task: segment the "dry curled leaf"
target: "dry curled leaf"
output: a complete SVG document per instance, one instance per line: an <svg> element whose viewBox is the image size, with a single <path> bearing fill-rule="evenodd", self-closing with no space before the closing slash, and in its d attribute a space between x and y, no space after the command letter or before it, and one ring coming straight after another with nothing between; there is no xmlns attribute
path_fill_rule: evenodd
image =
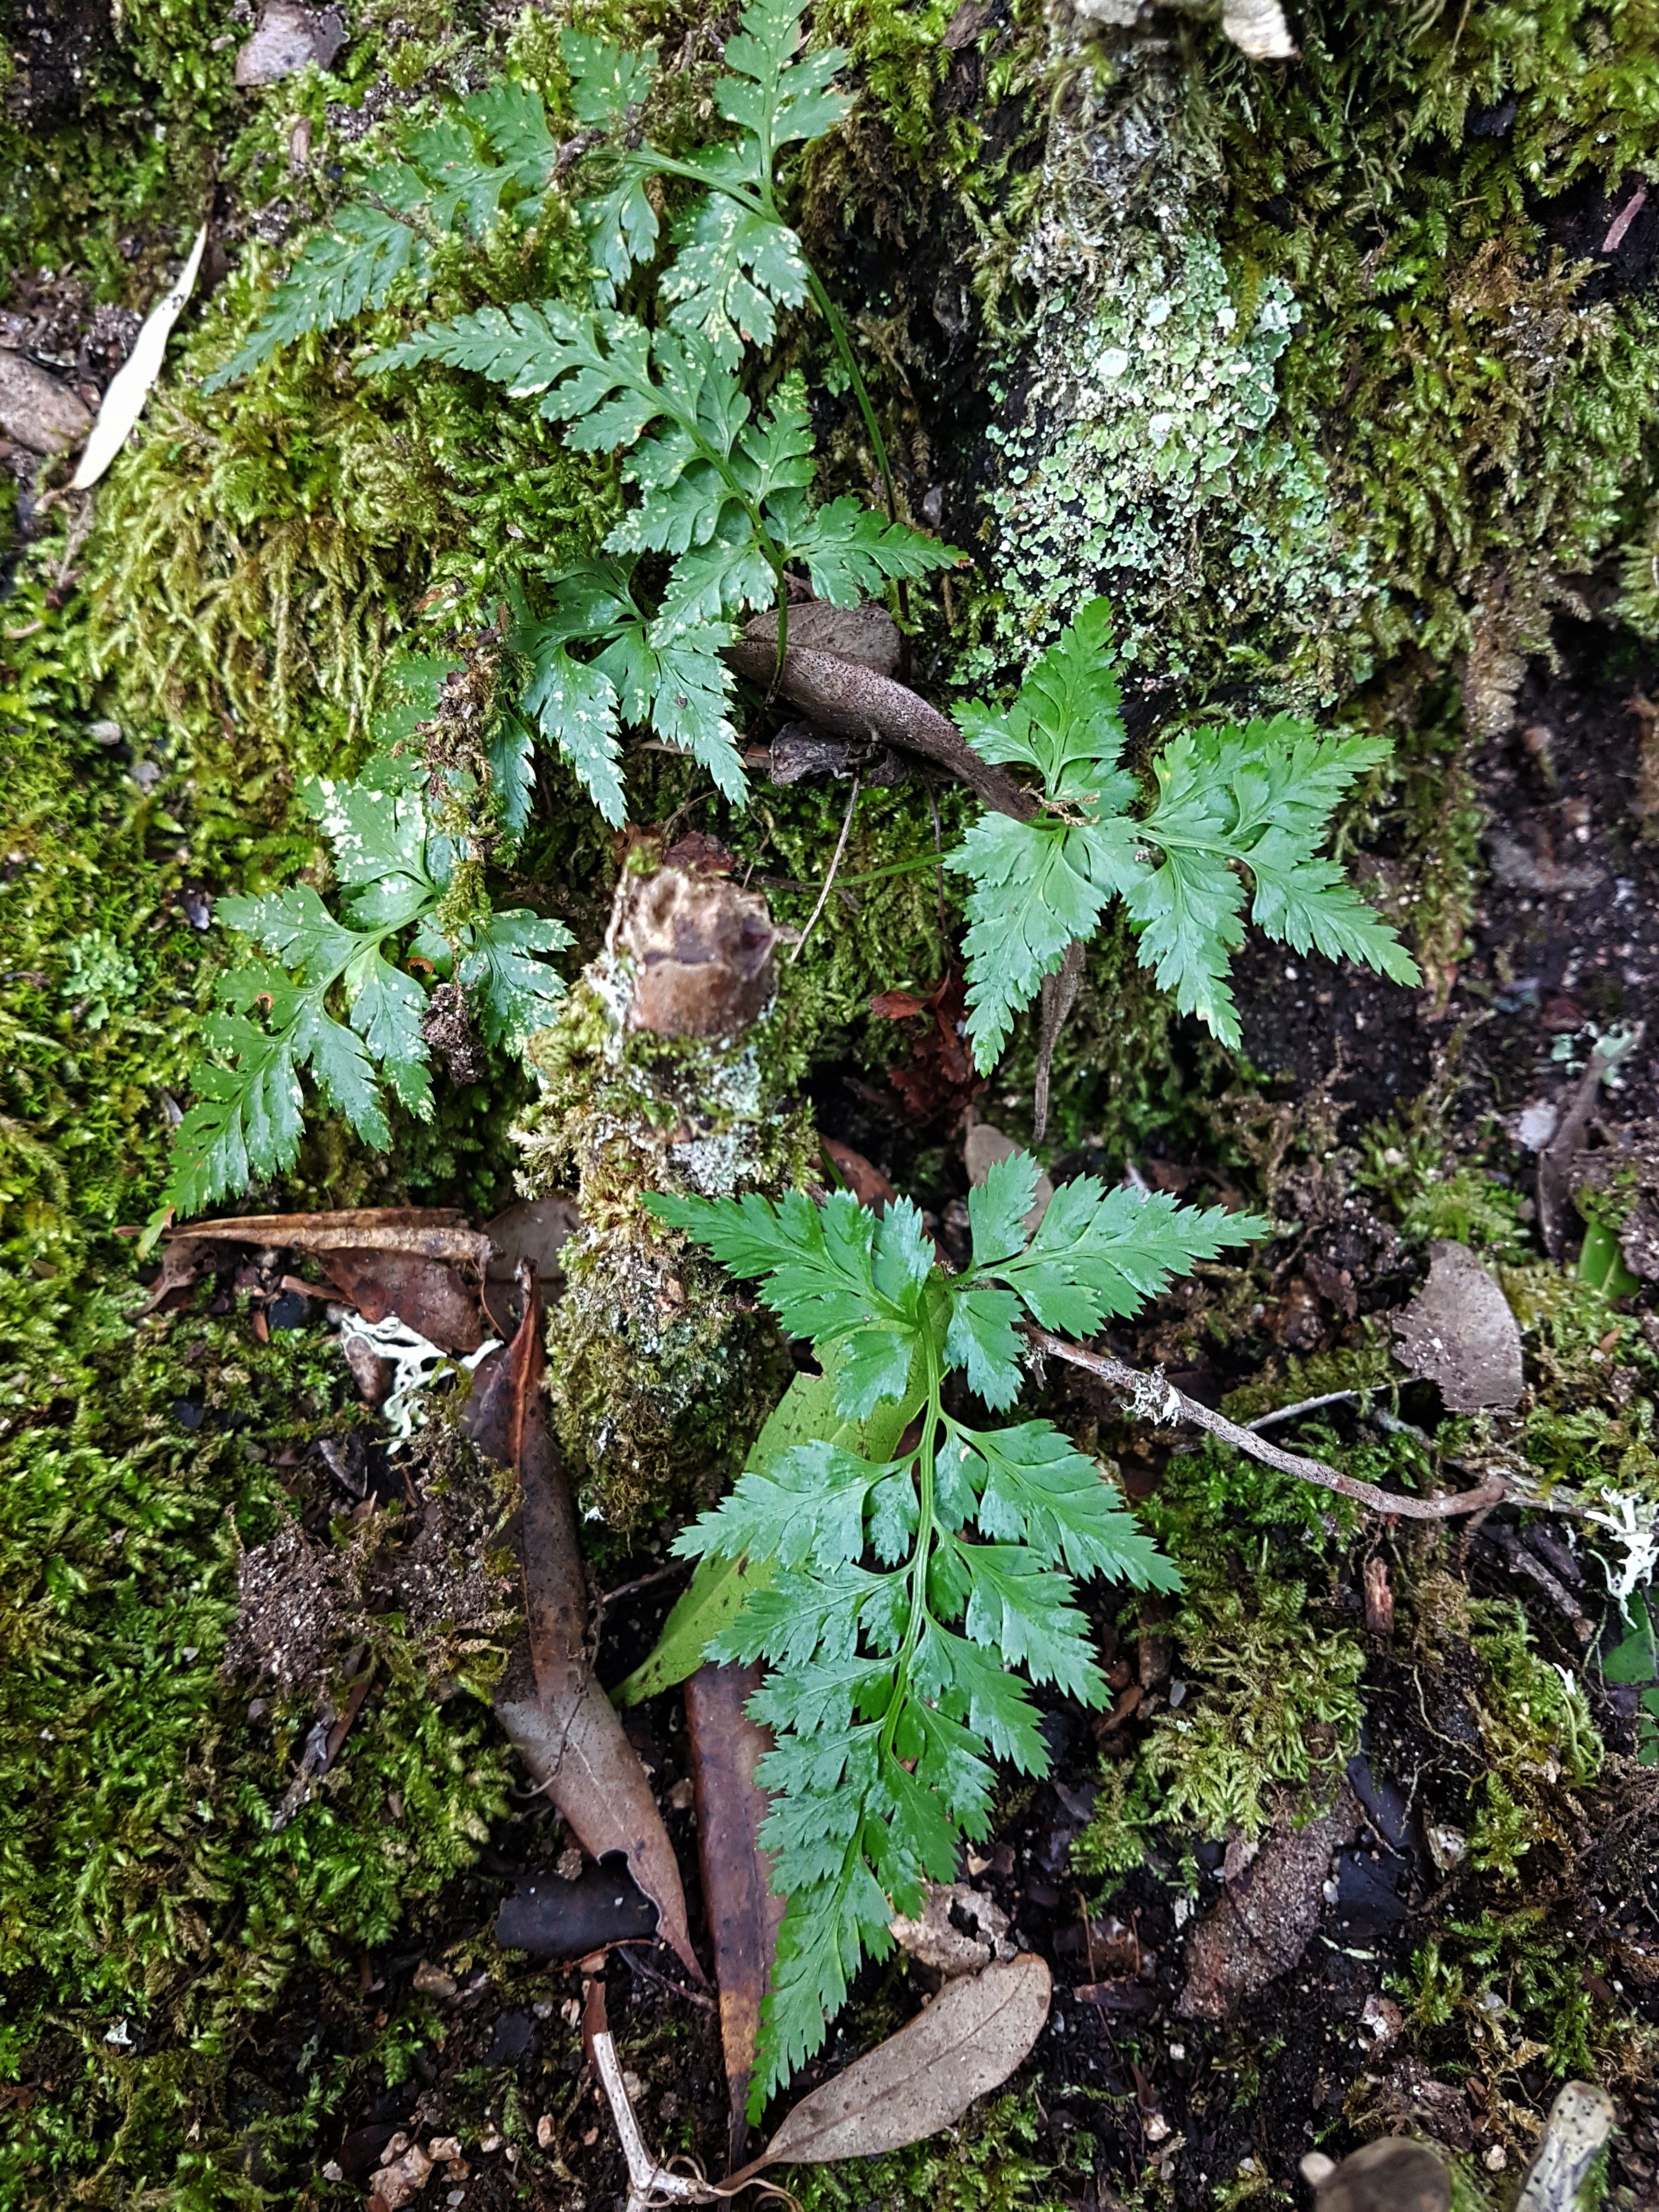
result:
<svg viewBox="0 0 1659 2212"><path fill-rule="evenodd" d="M744 1707L759 1684L758 1668L705 1663L684 1685L697 1823L699 1857L706 1911L714 1948L720 2019L729 2098L728 2164L735 2166L743 2154L747 2132L745 2109L754 2061L761 2004L772 1964L785 1900L770 1888L771 1864L757 1838L770 1801L754 1779L757 1760L773 1746L770 1732L750 1718Z"/></svg>
<svg viewBox="0 0 1659 2212"><path fill-rule="evenodd" d="M974 2100L1000 2086L1027 2057L1048 2017L1052 1985L1048 1965L1034 1954L1024 1954L950 1983L918 2017L795 2106L746 2175L776 2163L799 2164L879 2154L924 2139L955 2122Z"/></svg>
<svg viewBox="0 0 1659 2212"><path fill-rule="evenodd" d="M774 637L745 633L724 655L735 672L757 684L774 687L830 734L862 739L874 734L890 744L934 760L969 785L988 807L1021 821L1032 817L1038 803L1000 768L981 760L951 720L908 688L855 661L795 641L793 623L782 667L778 665Z"/></svg>
<svg viewBox="0 0 1659 2212"><path fill-rule="evenodd" d="M468 1431L480 1451L517 1471L523 1496L520 1534L527 1635L513 1653L495 1697L497 1717L534 1776L590 1856L622 1851L641 1890L657 1909L659 1933L700 1984L704 1978L689 1938L685 1903L677 1863L641 1762L592 1671L586 1649L587 1602L568 1477L552 1436L543 1373L542 1307L538 1279L526 1263L520 1279L524 1316L512 1344L485 1363L465 1419Z"/></svg>
<svg viewBox="0 0 1659 2212"><path fill-rule="evenodd" d="M228 1244L306 1253L316 1258L335 1294L372 1323L394 1315L447 1353L470 1354L485 1340L485 1321L477 1288L493 1255L490 1237L470 1226L464 1213L455 1209L366 1208L307 1214L240 1216L200 1222L167 1233L161 1277L152 1289L147 1311L211 1263L215 1246Z"/></svg>
<svg viewBox="0 0 1659 2212"><path fill-rule="evenodd" d="M72 483L73 489L84 490L96 483L118 454L143 411L161 371L168 336L192 293L208 236L205 222L199 228L185 264L177 280L146 317L129 356L107 387Z"/></svg>
<svg viewBox="0 0 1659 2212"><path fill-rule="evenodd" d="M1010 1917L992 1899L963 1883L944 1885L926 1884L923 1911L916 1919L900 1916L891 1923L891 1933L902 1948L920 1963L950 1978L981 1969L998 1957L1012 1958L1015 1947L1006 1940Z"/></svg>
<svg viewBox="0 0 1659 2212"><path fill-rule="evenodd" d="M788 611L787 639L791 646L810 647L890 678L897 674L902 641L896 624L885 605L867 602L851 608L837 607L828 601L812 600L793 605ZM772 643L776 636L776 611L769 610L755 617L745 627L744 636Z"/></svg>

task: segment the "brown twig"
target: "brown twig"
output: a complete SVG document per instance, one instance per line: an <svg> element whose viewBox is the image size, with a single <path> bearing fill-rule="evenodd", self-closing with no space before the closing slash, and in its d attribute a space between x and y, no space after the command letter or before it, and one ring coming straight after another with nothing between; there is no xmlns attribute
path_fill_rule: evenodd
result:
<svg viewBox="0 0 1659 2212"><path fill-rule="evenodd" d="M1425 1520L1443 1519L1487 1510L1510 1494L1510 1485L1502 1475L1491 1475L1475 1490L1427 1498L1394 1494L1327 1466L1324 1462L1283 1450L1176 1389L1161 1374L1149 1375L1108 1355L1092 1352L1041 1329L1027 1329L1028 1340L1042 1352L1082 1368L1130 1397L1137 1413L1160 1423L1188 1420L1249 1455L1283 1472L1357 1501L1379 1513Z"/></svg>
<svg viewBox="0 0 1659 2212"><path fill-rule="evenodd" d="M789 644L779 667L775 640L750 630L726 651L724 657L734 672L762 687L774 686L831 735L863 740L873 731L885 741L934 760L969 785L987 806L1018 820L1030 819L1039 810L1037 802L1000 769L981 759L946 717L907 687L869 667L821 649Z"/></svg>

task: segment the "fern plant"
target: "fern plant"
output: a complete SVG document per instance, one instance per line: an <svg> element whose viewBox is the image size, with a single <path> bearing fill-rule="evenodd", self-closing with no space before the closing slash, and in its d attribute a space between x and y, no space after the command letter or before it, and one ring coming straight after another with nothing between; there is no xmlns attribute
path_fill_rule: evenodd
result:
<svg viewBox="0 0 1659 2212"><path fill-rule="evenodd" d="M844 605L961 556L849 495L815 504L813 441L802 382L790 379L758 417L739 383L745 345L772 343L779 310L816 304L848 370L893 506L886 453L842 320L781 212L776 171L781 154L832 129L852 105L830 82L848 58L838 48L800 55L800 7L786 0L752 0L727 46L713 103L734 135L680 160L640 137L637 114L652 86L655 60L584 33L562 35L574 113L597 141L576 155L576 214L592 254L593 300L494 306L423 330L364 359L362 374L385 375L434 361L485 376L561 423L574 449L627 457L622 477L632 501L595 557L555 580L550 608L520 621L516 641L529 665L523 707L540 736L567 759L609 823L626 819L619 736L634 726L696 758L733 802L747 792L731 714L732 680L720 657L744 612L775 604L781 652L787 640L787 567L804 564L817 594ZM462 102L458 116L407 141L404 158L373 173L368 203L347 209L304 250L249 343L210 380L218 385L256 365L285 340L385 303L397 287L430 288L434 244L458 228L477 237L506 210L532 216L551 189L558 155L537 98L504 85ZM657 255L661 226L647 186L660 178L695 186L653 290L641 273ZM625 288L639 295L636 313L617 306Z"/></svg>
<svg viewBox="0 0 1659 2212"><path fill-rule="evenodd" d="M385 306L400 287L416 293L431 286L437 248L457 232L477 242L504 216L531 222L540 214L558 156L541 97L526 87L505 81L462 100L454 113L404 136L398 155L372 170L362 182L363 198L338 210L327 226L306 243L247 342L204 381L213 392L262 366L282 345Z"/></svg>
<svg viewBox="0 0 1659 2212"><path fill-rule="evenodd" d="M563 980L541 957L574 942L562 924L522 908L493 913L462 867L471 842L456 830L467 812L488 810L494 836L514 834L526 805L521 735L507 719L490 734L482 779L465 767L441 775L435 809L422 756L407 744L460 664L413 660L404 665L401 698L379 725L380 750L364 776L351 783L317 780L303 793L331 851L343 915L337 918L310 885L217 901L216 920L250 939L257 951L220 979L220 1007L203 1023L203 1042L216 1055L194 1070L195 1098L176 1132L169 1172L153 1230L293 1166L304 1127L301 1073L368 1144L385 1151L392 1142L385 1092L422 1121L433 1114L428 1043L422 1031L428 1000L410 965L462 987L486 1043L514 1049L549 1018Z"/></svg>
<svg viewBox="0 0 1659 2212"><path fill-rule="evenodd" d="M834 1385L811 1437L754 1459L729 1498L678 1536L676 1551L704 1562L690 1599L710 1619L732 1613L732 1589L709 1567L744 1561L741 1607L705 1647L709 1658L767 1663L751 1711L777 1737L757 1776L776 1801L762 1832L787 1906L765 2006L750 2116L823 2040L862 1956L888 1954L893 1915L921 1911L923 1881L954 1880L960 1839L987 1835L994 1756L1039 1777L1049 1764L1036 1710L1020 1674L1096 1705L1105 1692L1073 1583L1097 1574L1141 1587L1176 1589L1178 1578L1091 1460L1048 1422L970 1423L945 1410L945 1380L954 1370L993 1413L1012 1407L1021 1389L1022 1322L1082 1336L1134 1310L1177 1273L1265 1231L1264 1222L1079 1179L1058 1189L1034 1233L1026 1234L1038 1173L1030 1157L1016 1153L969 1194L972 1262L960 1276L941 1268L915 1207L902 1200L878 1217L841 1190L823 1201L651 1198L652 1209L760 1290L790 1334L808 1338Z"/></svg>
<svg viewBox="0 0 1659 2212"><path fill-rule="evenodd" d="M1179 733L1153 762L1158 793L1149 807L1121 757L1125 740L1106 601L1095 599L1027 672L1011 708L971 704L956 715L964 736L986 761L1030 769L1040 779L1041 811L1029 822L986 812L945 863L969 880L966 945L969 1034L981 1073L994 1066L1018 1012L1060 969L1069 945L1091 938L1112 899L1121 898L1138 940L1139 957L1184 1013L1196 1014L1227 1047L1241 1041L1228 968L1243 939L1247 876L1254 888L1250 919L1269 936L1298 951L1352 959L1407 985L1419 981L1417 966L1394 932L1360 899L1335 861L1319 857L1339 801L1353 783L1389 756L1384 741L1350 735L1323 737L1295 716L1201 726Z"/></svg>

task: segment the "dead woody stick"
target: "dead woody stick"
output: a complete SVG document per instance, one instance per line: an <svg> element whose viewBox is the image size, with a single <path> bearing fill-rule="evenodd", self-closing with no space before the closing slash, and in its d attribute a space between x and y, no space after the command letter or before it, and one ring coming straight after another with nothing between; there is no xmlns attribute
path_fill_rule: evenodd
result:
<svg viewBox="0 0 1659 2212"><path fill-rule="evenodd" d="M1486 1510L1509 1496L1510 1486L1503 1475L1491 1475L1474 1490L1425 1498L1384 1492L1374 1485L1345 1474L1319 1461L1284 1450L1175 1389L1160 1375L1149 1375L1109 1356L1091 1352L1040 1329L1028 1329L1028 1340L1042 1352L1084 1369L1128 1396L1136 1416L1165 1425L1182 1420L1192 1422L1264 1464L1358 1502L1382 1514L1426 1520L1448 1518Z"/></svg>

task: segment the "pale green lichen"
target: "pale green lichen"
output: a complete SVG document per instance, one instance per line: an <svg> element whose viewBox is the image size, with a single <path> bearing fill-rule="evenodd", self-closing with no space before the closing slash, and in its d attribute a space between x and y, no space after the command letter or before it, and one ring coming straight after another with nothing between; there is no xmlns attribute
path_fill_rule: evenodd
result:
<svg viewBox="0 0 1659 2212"><path fill-rule="evenodd" d="M1189 681L1267 665L1268 638L1288 665L1276 687L1281 697L1310 700L1367 672L1334 642L1351 629L1371 586L1364 545L1346 539L1327 492L1323 464L1273 427L1279 404L1274 374L1300 312L1288 284L1269 278L1241 311L1213 238L1191 232L1176 246L1143 235L1103 281L1049 298L1030 343L1035 366L1016 410L988 434L1003 461L1000 479L990 496L992 561L1003 592L988 637L969 658L964 674L986 675L1047 642L1091 593L1105 591L1119 611L1121 655L1127 667L1158 679Z"/></svg>

